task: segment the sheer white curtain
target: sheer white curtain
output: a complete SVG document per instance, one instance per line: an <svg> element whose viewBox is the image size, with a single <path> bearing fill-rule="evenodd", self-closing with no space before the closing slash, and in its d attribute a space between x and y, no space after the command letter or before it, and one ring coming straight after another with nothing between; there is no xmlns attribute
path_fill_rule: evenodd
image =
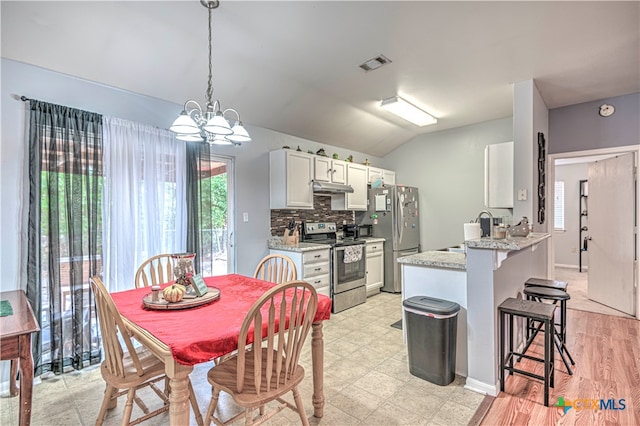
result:
<svg viewBox="0 0 640 426"><path fill-rule="evenodd" d="M104 166L103 201L103 265L105 282L111 291L130 289L134 287L134 276L139 265L149 257L163 253L184 252L186 247L186 203L185 198L186 152L184 142L177 141L171 132L123 119L103 116Z"/></svg>

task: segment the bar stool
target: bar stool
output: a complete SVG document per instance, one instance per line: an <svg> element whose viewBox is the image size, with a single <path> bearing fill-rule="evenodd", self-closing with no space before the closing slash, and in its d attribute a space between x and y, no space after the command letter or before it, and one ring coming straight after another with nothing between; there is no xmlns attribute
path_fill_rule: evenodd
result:
<svg viewBox="0 0 640 426"><path fill-rule="evenodd" d="M534 277L530 277L524 284L525 288L534 286L538 287L553 288L567 292L568 282L564 281L555 280L538 278ZM529 326L526 330L526 336L528 340L530 332L531 327ZM563 338L566 342L566 334L563 334Z"/></svg>
<svg viewBox="0 0 640 426"><path fill-rule="evenodd" d="M505 370L512 376L514 372L544 381L544 406L549 406L549 387L554 387L554 347L553 343L554 329L554 315L556 306L552 304L513 298L508 298L498 307L499 319L500 349L500 390L504 392ZM513 348L514 344L513 331L514 316L522 317L526 320L534 320L540 322L540 327L538 331L544 326L544 358L535 357L526 354L528 346L521 352L516 352ZM514 356L518 356L518 362L522 357L544 363L544 374L540 375L514 367ZM509 349L505 355L505 333L508 340Z"/></svg>
<svg viewBox="0 0 640 426"><path fill-rule="evenodd" d="M539 287L531 286L533 287L525 287L523 292L528 300L539 302L551 301L551 304L555 306L560 302L560 323L554 323L555 338L554 341L560 355L567 369L569 375L573 374L569 364L576 365L566 346L566 301L570 299L570 295L566 292L555 288ZM534 332L528 337L524 352L527 349L536 336L542 325L536 326L527 320L527 336L530 329Z"/></svg>
<svg viewBox="0 0 640 426"><path fill-rule="evenodd" d="M563 291L567 291L568 282L564 281L545 279L531 277L525 282L524 287L530 287L534 286L539 287L553 288L558 289Z"/></svg>

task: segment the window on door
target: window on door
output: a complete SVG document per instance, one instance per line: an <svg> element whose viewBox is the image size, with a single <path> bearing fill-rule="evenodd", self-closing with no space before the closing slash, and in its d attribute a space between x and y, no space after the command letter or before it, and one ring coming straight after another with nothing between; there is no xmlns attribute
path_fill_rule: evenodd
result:
<svg viewBox="0 0 640 426"><path fill-rule="evenodd" d="M554 190L554 230L558 230L565 231L565 209L564 202L565 198L564 193L564 181L555 181Z"/></svg>
<svg viewBox="0 0 640 426"><path fill-rule="evenodd" d="M233 175L233 159L214 155L201 153L200 161L197 162L198 188L197 228L198 230L196 251L199 257L200 273L206 276L221 275L235 271L233 243L233 191L232 179Z"/></svg>

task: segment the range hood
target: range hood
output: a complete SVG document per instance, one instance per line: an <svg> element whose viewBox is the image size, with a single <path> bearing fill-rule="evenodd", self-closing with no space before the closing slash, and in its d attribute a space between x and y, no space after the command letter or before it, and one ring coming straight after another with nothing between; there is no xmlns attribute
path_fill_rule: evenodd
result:
<svg viewBox="0 0 640 426"><path fill-rule="evenodd" d="M354 189L349 185L333 183L325 182L313 181L313 191L321 193L353 193Z"/></svg>

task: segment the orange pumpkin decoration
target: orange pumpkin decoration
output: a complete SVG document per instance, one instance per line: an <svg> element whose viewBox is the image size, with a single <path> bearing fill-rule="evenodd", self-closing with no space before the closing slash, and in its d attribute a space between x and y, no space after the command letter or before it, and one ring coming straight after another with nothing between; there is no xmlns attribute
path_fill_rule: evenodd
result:
<svg viewBox="0 0 640 426"><path fill-rule="evenodd" d="M186 287L182 285L178 284L174 284L168 287L163 290L163 297L167 302L174 303L181 301L186 291Z"/></svg>

